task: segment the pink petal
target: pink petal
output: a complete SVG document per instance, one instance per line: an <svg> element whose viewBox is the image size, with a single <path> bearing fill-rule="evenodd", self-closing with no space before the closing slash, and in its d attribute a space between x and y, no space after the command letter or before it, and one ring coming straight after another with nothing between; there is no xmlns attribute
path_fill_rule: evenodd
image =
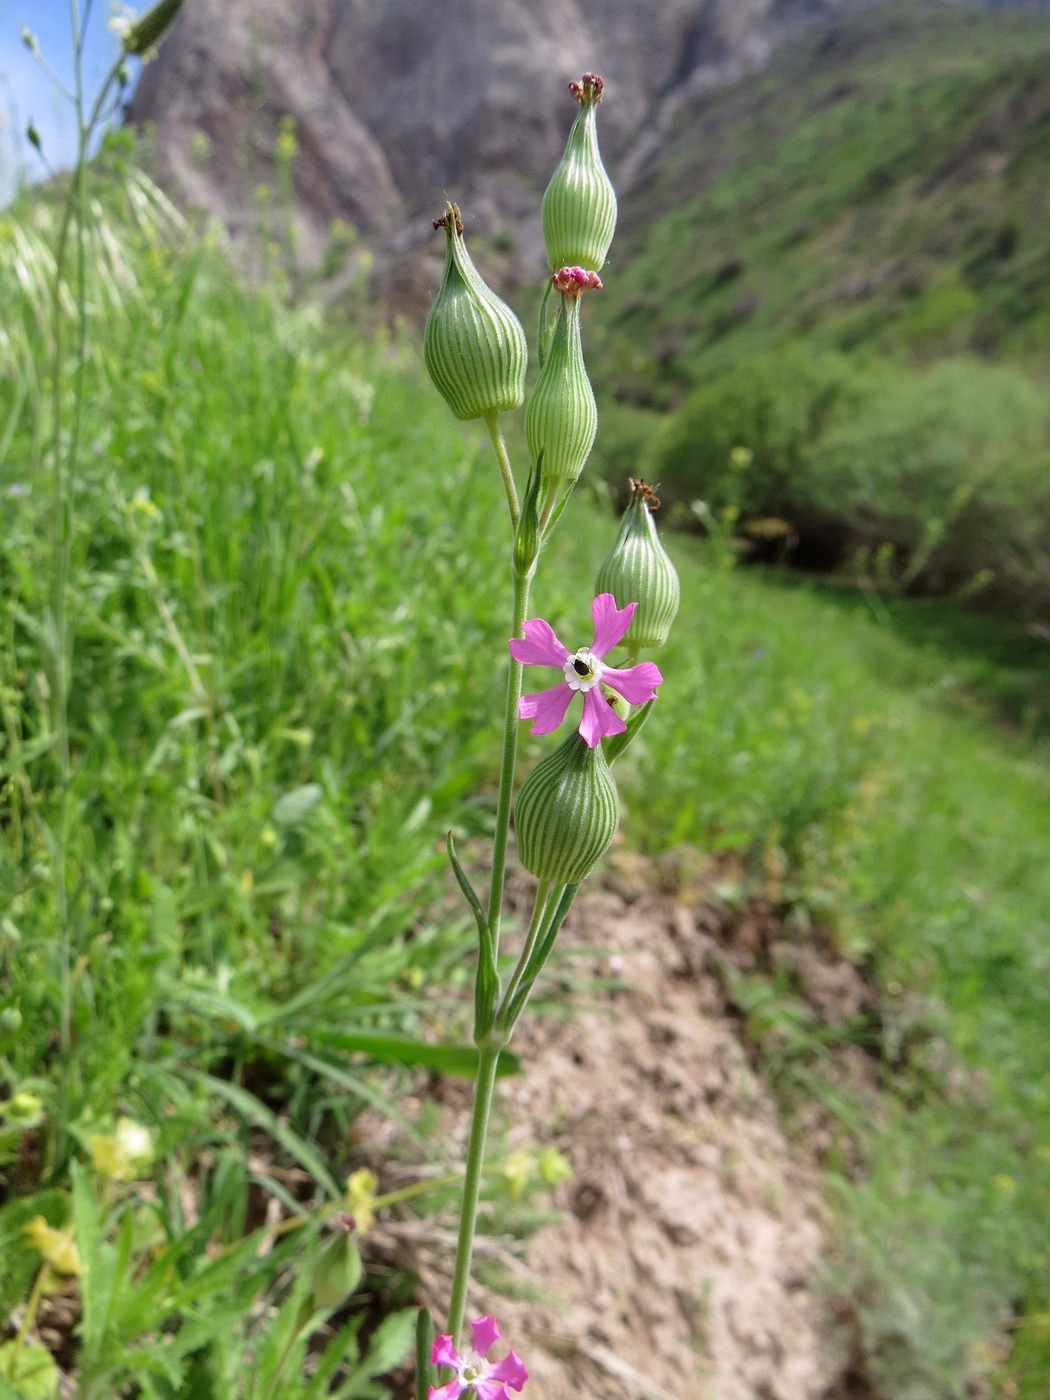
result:
<svg viewBox="0 0 1050 1400"><path fill-rule="evenodd" d="M500 1330L495 1319L489 1316L483 1316L471 1324L474 1340L474 1348L478 1355L484 1357L492 1346L501 1336Z"/></svg>
<svg viewBox="0 0 1050 1400"><path fill-rule="evenodd" d="M455 1347L453 1337L449 1334L441 1334L433 1341L431 1352L431 1363L438 1366L457 1367L461 1361Z"/></svg>
<svg viewBox="0 0 1050 1400"><path fill-rule="evenodd" d="M547 622L541 619L525 620L523 628L524 639L510 639L509 648L512 656L521 663L562 667L570 655L568 649L563 645Z"/></svg>
<svg viewBox="0 0 1050 1400"><path fill-rule="evenodd" d="M463 1383L458 1379L439 1387L430 1386L428 1393L428 1400L458 1400L463 1394L465 1388Z"/></svg>
<svg viewBox="0 0 1050 1400"><path fill-rule="evenodd" d="M564 681L557 685L539 693L522 696L519 701L519 717L523 719L531 718L535 721L530 732L535 735L550 733L557 729L563 721L574 693Z"/></svg>
<svg viewBox="0 0 1050 1400"><path fill-rule="evenodd" d="M624 609L618 609L613 595L605 592L594 599L593 608L593 617L595 629L594 643L591 649L595 655L601 659L622 640L628 629L637 606L636 602L629 603Z"/></svg>
<svg viewBox="0 0 1050 1400"><path fill-rule="evenodd" d="M512 1350L508 1356L498 1363L490 1372L489 1379L499 1381L517 1391L521 1391L528 1378L528 1372L520 1357Z"/></svg>
<svg viewBox="0 0 1050 1400"><path fill-rule="evenodd" d="M594 748L602 737L625 732L627 725L619 717L604 695L600 687L596 686L584 695L584 714L579 726L579 733L589 747Z"/></svg>
<svg viewBox="0 0 1050 1400"><path fill-rule="evenodd" d="M602 674L602 682L620 695L632 705L638 705L655 698L656 693L655 688L663 683L663 678L657 666L651 662L645 662L625 669L606 667Z"/></svg>

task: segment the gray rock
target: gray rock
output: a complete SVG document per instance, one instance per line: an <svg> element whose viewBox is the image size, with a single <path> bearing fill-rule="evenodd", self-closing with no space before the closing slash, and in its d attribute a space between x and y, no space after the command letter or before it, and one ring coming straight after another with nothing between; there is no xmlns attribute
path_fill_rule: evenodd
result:
<svg viewBox="0 0 1050 1400"><path fill-rule="evenodd" d="M133 124L153 123L158 176L180 200L218 216L236 238L253 233L262 217L256 189L273 182L280 118L294 117L300 150L294 164L293 218L298 260L308 268L319 264L336 218L360 233L359 249L375 256L384 301L396 309L415 310L435 281L441 247L428 235L447 197L461 204L468 230L515 255L485 269L498 282L533 276L543 268L538 199L563 148L575 110L566 83L587 70L602 73L607 85L599 123L602 151L621 195L659 154L661 140L682 104L762 66L786 33L870 0L548 0L188 0L157 60L145 68L128 113ZM208 137L211 155L203 156L196 132Z"/></svg>

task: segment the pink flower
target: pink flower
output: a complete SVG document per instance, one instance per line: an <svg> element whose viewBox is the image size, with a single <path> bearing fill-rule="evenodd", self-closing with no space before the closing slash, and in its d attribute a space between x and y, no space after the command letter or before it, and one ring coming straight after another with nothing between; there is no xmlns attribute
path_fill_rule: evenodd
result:
<svg viewBox="0 0 1050 1400"><path fill-rule="evenodd" d="M618 610L613 594L605 593L595 598L593 606L595 633L592 645L571 654L544 619L534 619L524 622L524 639L513 639L508 643L512 656L521 663L557 667L563 671L564 680L547 690L519 699L519 718L533 718L532 734L547 734L557 729L563 721L569 705L577 691L583 694L583 715L578 730L587 745L593 749L602 737L625 732L626 726L603 691L603 686L634 706L656 698L655 687L662 684L663 677L655 664L649 661L622 670L604 665L604 656L617 645L628 631L637 603Z"/></svg>
<svg viewBox="0 0 1050 1400"><path fill-rule="evenodd" d="M434 1341L431 1353L432 1364L453 1369L456 1378L442 1386L429 1388L428 1400L457 1400L464 1395L474 1400L509 1400L510 1390L521 1391L528 1377L527 1369L514 1351L495 1365L484 1359L492 1346L501 1336L498 1325L492 1317L484 1316L471 1323L474 1340L474 1350L464 1357L457 1352L451 1335L441 1335Z"/></svg>
<svg viewBox="0 0 1050 1400"><path fill-rule="evenodd" d="M555 291L572 298L578 298L586 291L603 289L603 284L597 273L577 266L565 266L554 273L551 280Z"/></svg>

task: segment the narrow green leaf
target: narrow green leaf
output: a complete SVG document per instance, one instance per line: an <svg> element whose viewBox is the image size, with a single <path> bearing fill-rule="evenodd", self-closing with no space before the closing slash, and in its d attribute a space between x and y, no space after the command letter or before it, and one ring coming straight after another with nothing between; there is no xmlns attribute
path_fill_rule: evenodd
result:
<svg viewBox="0 0 1050 1400"><path fill-rule="evenodd" d="M478 1052L474 1046L435 1044L386 1033L329 1031L319 1027L310 1032L311 1038L324 1045L353 1053L362 1053L377 1061L430 1069L443 1073L471 1078L477 1074ZM500 1076L520 1072L520 1060L512 1054L506 1054L500 1058Z"/></svg>
<svg viewBox="0 0 1050 1400"><path fill-rule="evenodd" d="M627 728L625 732L611 737L603 742L607 762L611 765L635 739L650 716L655 702L651 700L642 705L633 708L627 720Z"/></svg>
<svg viewBox="0 0 1050 1400"><path fill-rule="evenodd" d="M479 934L479 959L475 984L475 1038L481 1040L492 1027L500 994L500 985L496 961L495 944L489 924L478 897L456 854L452 830L447 833L447 852L458 884L474 914Z"/></svg>
<svg viewBox="0 0 1050 1400"><path fill-rule="evenodd" d="M187 1070L186 1074L206 1087L210 1092L223 1099L235 1110L267 1131L305 1168L335 1201L341 1199L342 1193L317 1150L279 1118L255 1096L240 1086L202 1072Z"/></svg>
<svg viewBox="0 0 1050 1400"><path fill-rule="evenodd" d="M431 1355L435 1334L435 1329L432 1314L428 1308L423 1307L419 1311L416 1324L416 1397L428 1396L430 1387L437 1384L436 1370L431 1363Z"/></svg>

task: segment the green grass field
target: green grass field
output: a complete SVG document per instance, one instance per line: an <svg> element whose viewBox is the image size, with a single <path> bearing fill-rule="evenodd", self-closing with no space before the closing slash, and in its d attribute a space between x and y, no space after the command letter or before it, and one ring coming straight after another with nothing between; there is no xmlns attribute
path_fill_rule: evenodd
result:
<svg viewBox="0 0 1050 1400"><path fill-rule="evenodd" d="M61 501L71 519L67 586L57 593L47 253L55 217L43 202L11 212L0 227L2 294L0 628L0 1316L26 1304L41 1266L23 1231L33 1217L73 1228L83 1264L76 1364L81 1396L375 1396L408 1348L412 1279L366 1277L359 1309L333 1311L317 1281L332 1264L331 1213L343 1203L344 1177L373 1155L356 1127L366 1107L399 1122L405 1159L441 1163L445 1149L398 1107L419 1068L468 1073L469 930L451 897L443 834L483 835L492 823L506 631L501 486L479 440L453 423L423 374L417 346L394 337L363 343L353 326L240 285L221 246L190 231L128 172L107 194L89 249L89 317L79 456ZM677 538L683 609L660 664L667 679L656 716L621 767L627 842L651 853L685 845L737 857L741 901L777 882L778 910L797 932L816 922L869 973L879 992L879 1015L840 1034L871 1047L885 1092L877 1123L834 1079L834 1044L785 985L754 986L750 1029L789 1116L806 1095L823 1095L852 1150L827 1169L840 1231L827 1285L851 1300L870 1371L888 1400L964 1395L967 1376L989 1375L1004 1395L1043 1396L1050 1376L1050 1041L1046 644L936 605L870 601L735 567L727 550ZM580 489L531 609L570 631L583 624L614 522L599 493ZM124 1115L149 1128L156 1152L148 1192L107 1173L100 1143ZM36 1346L0 1344L0 1394L53 1395L55 1375ZM301 1222L259 1255L267 1199ZM65 634L71 661L68 707L54 703ZM448 1208L439 1190L417 1208ZM310 1337L321 1368L303 1368ZM66 355L75 318L64 306Z"/></svg>

